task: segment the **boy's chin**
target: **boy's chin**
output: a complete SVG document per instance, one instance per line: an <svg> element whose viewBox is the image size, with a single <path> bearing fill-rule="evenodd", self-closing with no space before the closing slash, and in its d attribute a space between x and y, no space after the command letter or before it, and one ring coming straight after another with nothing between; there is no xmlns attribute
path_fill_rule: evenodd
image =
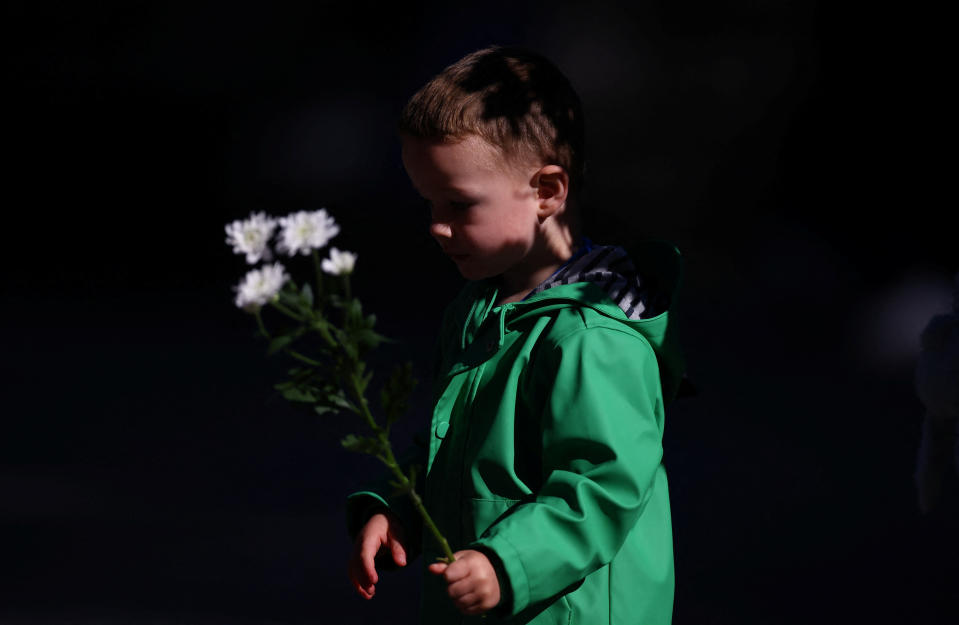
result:
<svg viewBox="0 0 959 625"><path fill-rule="evenodd" d="M467 280L472 281L482 280L487 276L481 272L478 272L474 270L466 269L458 267L459 272L462 277Z"/></svg>
<svg viewBox="0 0 959 625"><path fill-rule="evenodd" d="M497 271L497 268L488 263L482 262L478 262L473 258L468 258L458 261L453 261L462 277L467 280L472 281L477 281L486 279L495 278L502 275L502 271Z"/></svg>
<svg viewBox="0 0 959 625"><path fill-rule="evenodd" d="M458 267L459 272L464 279L471 281L477 281L492 277L492 273L480 271L472 268Z"/></svg>

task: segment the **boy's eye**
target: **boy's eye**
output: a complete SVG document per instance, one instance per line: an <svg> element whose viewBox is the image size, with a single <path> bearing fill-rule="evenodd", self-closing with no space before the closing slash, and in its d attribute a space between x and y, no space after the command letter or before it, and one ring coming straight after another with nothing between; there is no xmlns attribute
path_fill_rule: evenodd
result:
<svg viewBox="0 0 959 625"><path fill-rule="evenodd" d="M470 207L472 203L465 201L451 201L449 206L455 210L464 210Z"/></svg>

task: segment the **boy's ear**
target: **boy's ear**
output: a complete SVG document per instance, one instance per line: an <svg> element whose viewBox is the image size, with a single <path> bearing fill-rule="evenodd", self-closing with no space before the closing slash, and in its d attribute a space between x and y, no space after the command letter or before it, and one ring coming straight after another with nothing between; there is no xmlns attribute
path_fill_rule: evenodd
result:
<svg viewBox="0 0 959 625"><path fill-rule="evenodd" d="M555 214L562 209L565 205L569 189L569 176L565 169L558 165L545 165L534 174L533 185L536 189L540 221Z"/></svg>

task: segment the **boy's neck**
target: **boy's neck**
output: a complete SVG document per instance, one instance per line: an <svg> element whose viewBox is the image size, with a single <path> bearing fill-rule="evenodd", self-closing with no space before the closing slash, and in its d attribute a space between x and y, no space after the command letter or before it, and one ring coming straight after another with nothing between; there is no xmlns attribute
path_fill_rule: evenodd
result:
<svg viewBox="0 0 959 625"><path fill-rule="evenodd" d="M531 254L524 262L498 277L497 283L498 293L494 306L520 301L526 297L533 289L551 276L573 255L578 248L579 242L574 240L568 230L559 236L550 237L539 250Z"/></svg>

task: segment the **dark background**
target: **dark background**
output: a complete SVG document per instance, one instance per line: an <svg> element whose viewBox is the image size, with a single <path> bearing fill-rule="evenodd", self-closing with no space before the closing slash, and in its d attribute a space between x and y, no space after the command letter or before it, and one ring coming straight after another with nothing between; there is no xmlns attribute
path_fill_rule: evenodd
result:
<svg viewBox="0 0 959 625"><path fill-rule="evenodd" d="M946 223L948 205L931 190L946 168L928 158L943 79L931 64L942 52L933 17L837 8L838 3L747 1L629 3L499 2L476 3L128 3L5 2L5 191L0 302L3 396L0 447L0 623L413 623L418 603L419 565L385 576L373 601L365 602L351 591L344 571L350 547L343 523L344 497L379 471L373 461L338 448L352 422L309 416L270 392L287 366L253 338L253 319L233 306L231 289L249 267L224 244L224 224L260 210L276 215L326 207L343 228L333 244L359 253L354 289L397 343L377 352L377 364L412 359L419 379L427 380L433 330L461 280L427 235L427 215L404 177L393 127L401 106L420 84L467 52L492 43L529 44L554 60L580 91L587 116L590 231L597 242L621 242L647 234L671 239L684 251L687 273L680 317L691 377L699 393L670 407L664 445L671 487L677 578L674 623L955 623L957 485L951 475L945 501L933 515L919 515L912 478L922 410L911 383L919 332L932 314L948 310L950 277L959 269L955 231ZM426 384L414 394L415 414L399 433L400 447L429 412Z"/></svg>

